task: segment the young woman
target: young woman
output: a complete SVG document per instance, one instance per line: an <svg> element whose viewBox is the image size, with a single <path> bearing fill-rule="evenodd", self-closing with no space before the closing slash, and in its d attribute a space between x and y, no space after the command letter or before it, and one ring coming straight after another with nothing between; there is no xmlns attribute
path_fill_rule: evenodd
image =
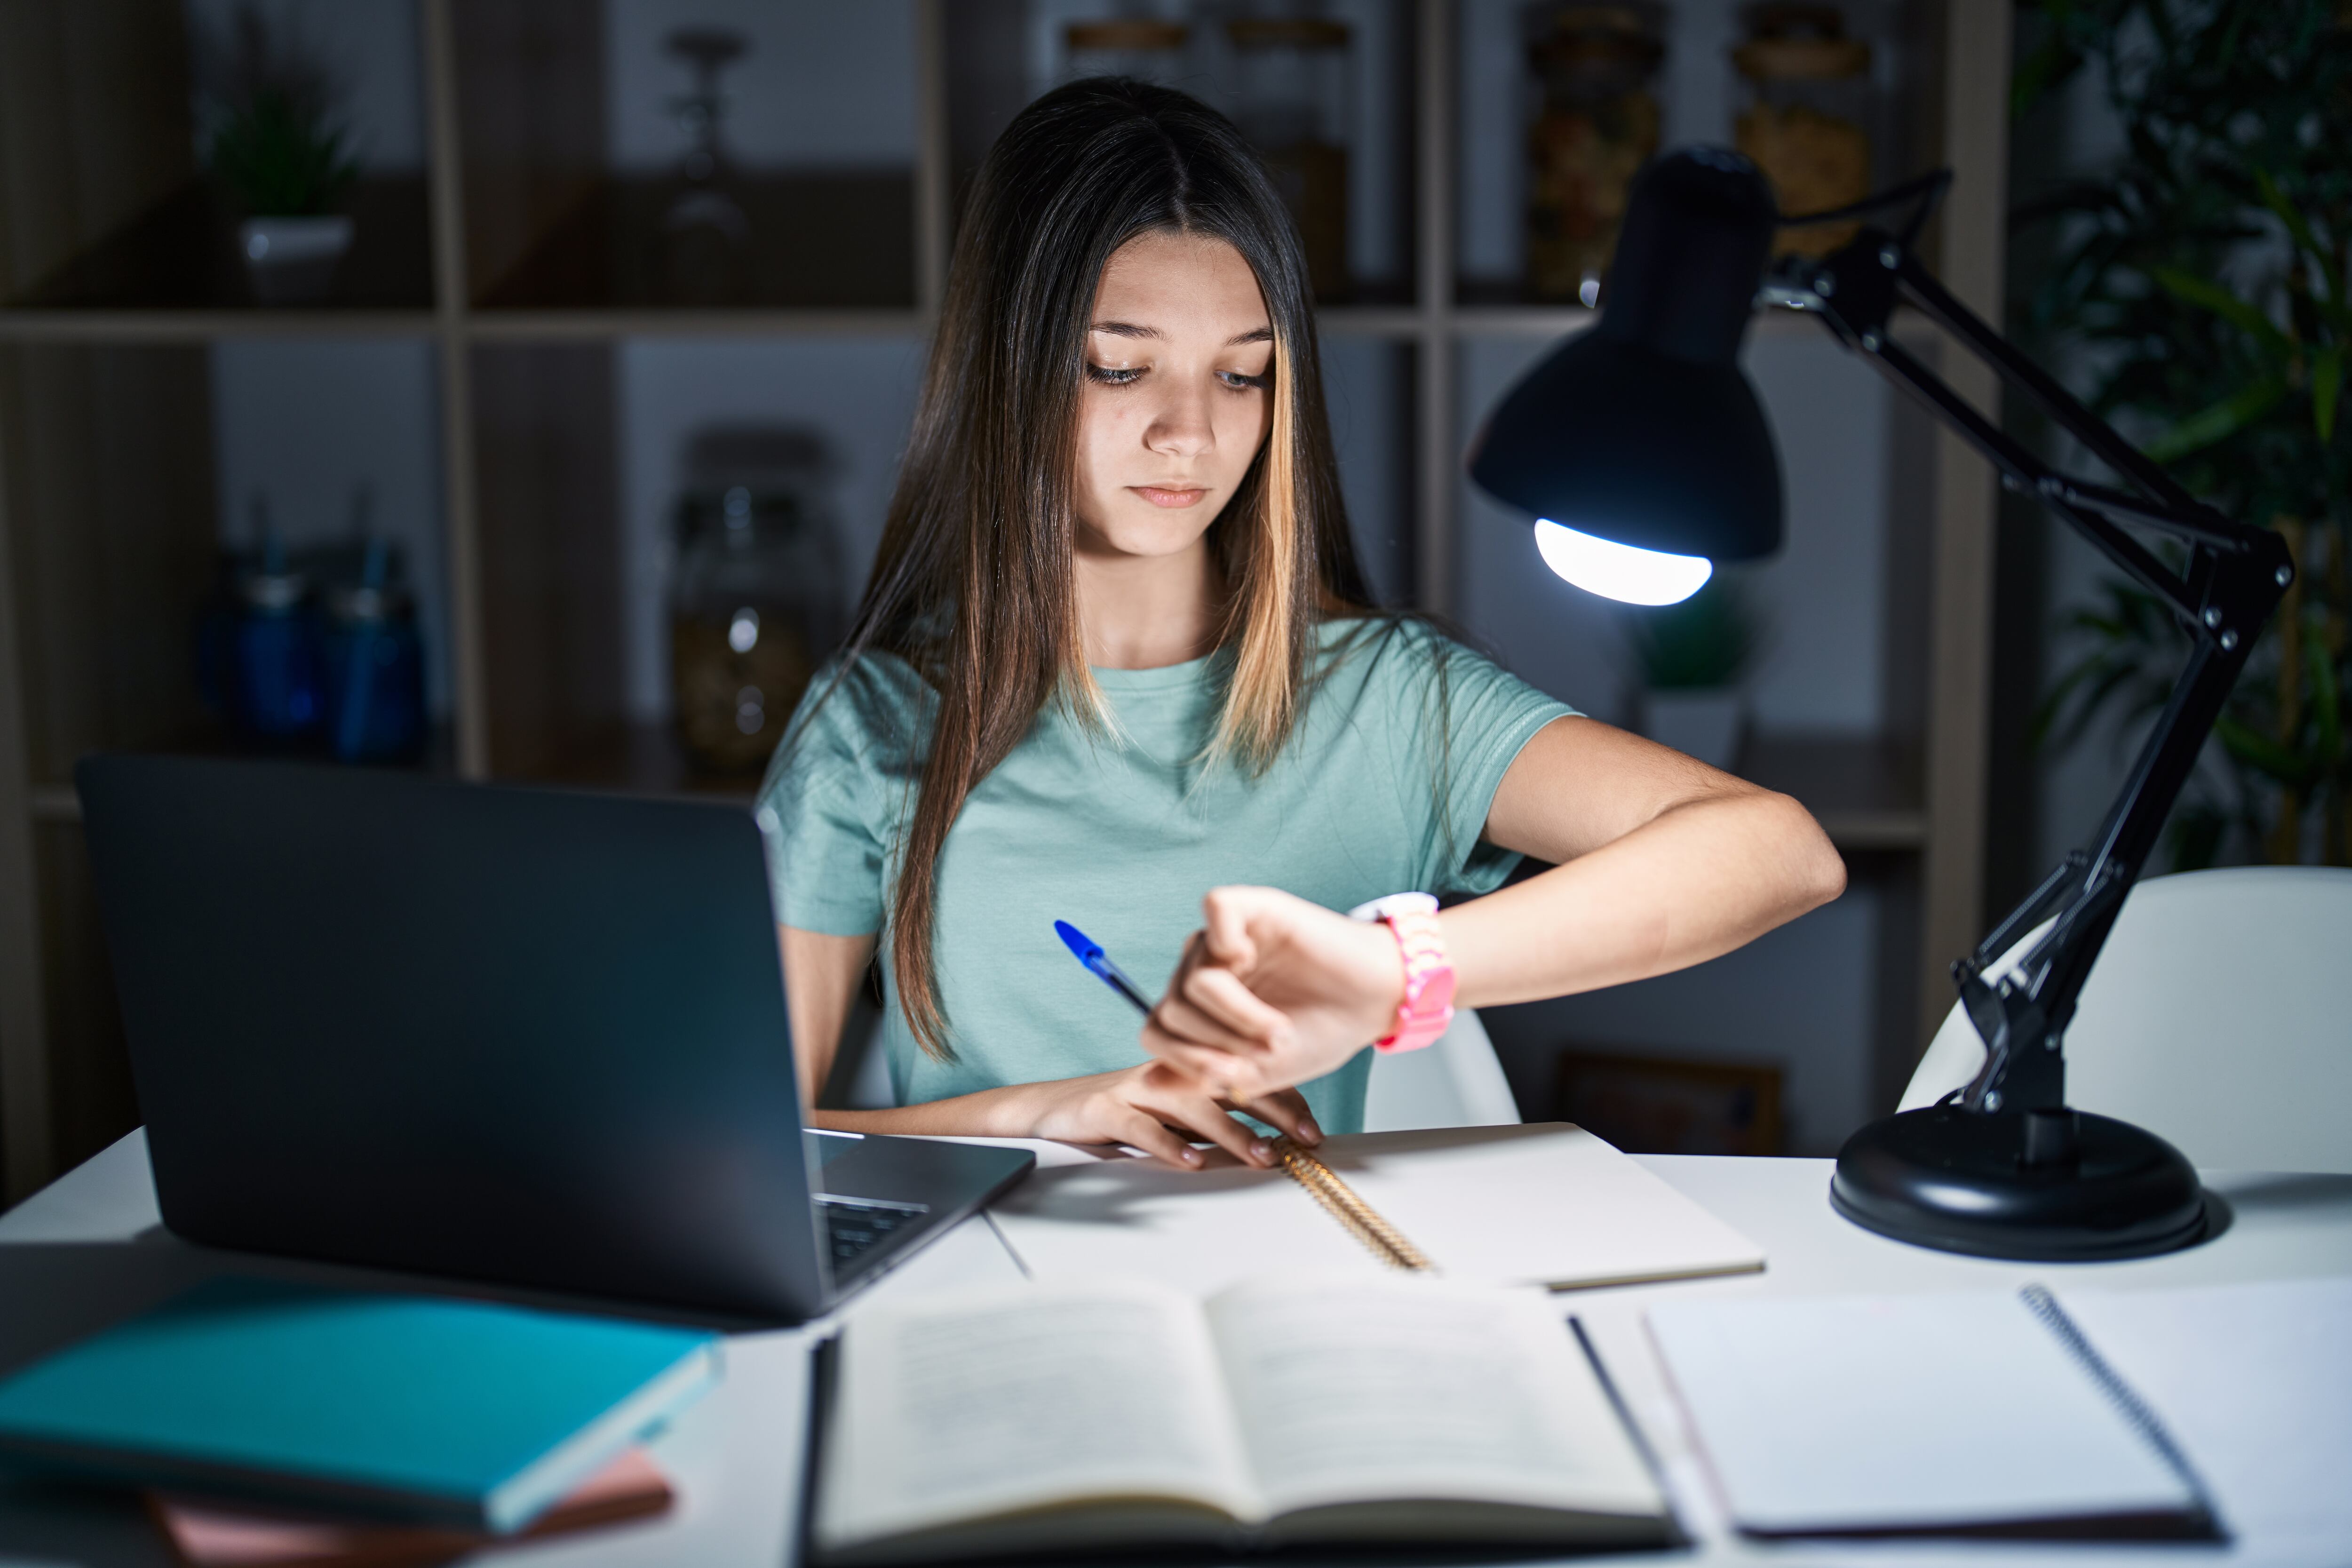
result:
<svg viewBox="0 0 2352 1568"><path fill-rule="evenodd" d="M1798 805L1575 713L1423 625L1372 610L1349 541L1322 399L1313 318L1297 237L1263 172L1228 121L1177 91L1099 79L1066 86L1025 109L993 147L964 211L936 343L880 550L849 647L797 714L763 784L794 1040L810 1085L824 1081L856 989L882 943L887 1051L898 1110L815 1112L822 1126L1121 1142L1193 1166L1202 1140L1263 1165L1267 1145L1238 1111L1308 1141L1360 1126L1370 1041L1392 1032L1408 972L1392 930L1331 912L1403 890L1468 896L1420 934L1450 954L1461 1006L1512 1002L1614 984L1711 958L1838 894L1843 864ZM1144 982L1177 974L1147 1028L1056 940L1056 919L1079 926ZM1557 868L1494 892L1523 854Z"/></svg>

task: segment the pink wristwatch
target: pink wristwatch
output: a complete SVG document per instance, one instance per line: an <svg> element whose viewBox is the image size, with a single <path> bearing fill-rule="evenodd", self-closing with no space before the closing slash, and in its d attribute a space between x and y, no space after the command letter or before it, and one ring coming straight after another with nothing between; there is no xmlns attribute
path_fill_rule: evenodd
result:
<svg viewBox="0 0 2352 1568"><path fill-rule="evenodd" d="M1398 943L1405 972L1404 992L1396 1015L1395 1028L1386 1037L1374 1042L1375 1048L1388 1054L1425 1047L1444 1035L1452 1021L1455 975L1436 915L1437 899L1424 892L1406 892L1376 900L1349 911L1352 918L1381 921L1389 926Z"/></svg>

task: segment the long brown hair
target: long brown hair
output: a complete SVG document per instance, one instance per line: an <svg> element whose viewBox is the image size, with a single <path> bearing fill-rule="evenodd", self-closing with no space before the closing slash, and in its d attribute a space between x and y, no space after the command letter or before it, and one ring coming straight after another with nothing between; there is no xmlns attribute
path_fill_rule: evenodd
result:
<svg viewBox="0 0 2352 1568"><path fill-rule="evenodd" d="M1032 102L996 141L970 194L951 259L940 324L881 543L842 667L872 649L905 658L940 696L915 805L903 828L891 916L891 960L901 1005L919 1045L941 1060L951 1057L933 946L937 860L966 799L1057 699L1089 723L1108 711L1087 664L1073 575L1073 490L1083 356L1098 279L1114 251L1152 231L1211 237L1231 243L1255 271L1275 334L1268 440L1208 535L1232 592L1219 644L1232 652L1211 757L1257 772L1275 760L1297 721L1316 626L1330 612L1370 604L1347 529L1322 393L1313 315L1299 240L1264 170L1228 120L1181 92L1121 79L1072 82Z"/></svg>

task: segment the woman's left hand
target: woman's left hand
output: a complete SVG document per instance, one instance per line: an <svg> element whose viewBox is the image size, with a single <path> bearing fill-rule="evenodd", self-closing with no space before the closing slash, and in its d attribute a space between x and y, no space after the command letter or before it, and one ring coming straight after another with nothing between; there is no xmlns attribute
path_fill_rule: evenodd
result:
<svg viewBox="0 0 2352 1568"><path fill-rule="evenodd" d="M1385 925L1352 920L1280 890L1255 886L1213 889L1203 900L1204 926L1192 937L1165 995L1150 1016L1140 1037L1146 1050L1192 1079L1234 1100L1250 1100L1322 1076L1391 1029L1403 990L1404 972L1397 943Z"/></svg>

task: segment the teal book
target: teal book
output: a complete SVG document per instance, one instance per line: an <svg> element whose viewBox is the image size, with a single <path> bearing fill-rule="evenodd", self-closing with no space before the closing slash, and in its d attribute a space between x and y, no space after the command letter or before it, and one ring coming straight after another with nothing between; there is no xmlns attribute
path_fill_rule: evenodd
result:
<svg viewBox="0 0 2352 1568"><path fill-rule="evenodd" d="M694 1330L428 1296L347 1292L244 1279L218 1279L0 1380L0 1459L35 1471L505 1533L519 1530L710 1384L718 1369L716 1335Z"/></svg>

